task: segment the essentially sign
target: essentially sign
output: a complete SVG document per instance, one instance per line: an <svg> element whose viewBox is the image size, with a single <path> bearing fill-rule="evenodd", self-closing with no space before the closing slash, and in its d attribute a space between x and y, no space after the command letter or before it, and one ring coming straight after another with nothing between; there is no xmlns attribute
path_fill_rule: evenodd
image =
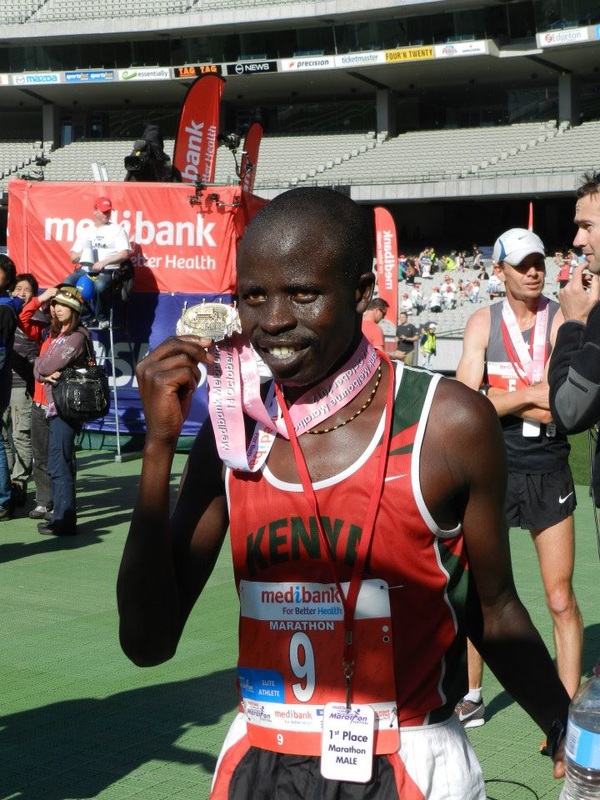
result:
<svg viewBox="0 0 600 800"><path fill-rule="evenodd" d="M169 68L165 67L154 67L150 68L134 68L119 70L119 80L124 81L153 80L169 80L171 76Z"/></svg>
<svg viewBox="0 0 600 800"><path fill-rule="evenodd" d="M335 67L335 56L328 56L321 55L317 56L295 57L288 59L280 59L281 71L288 72L295 72L311 70L330 69Z"/></svg>

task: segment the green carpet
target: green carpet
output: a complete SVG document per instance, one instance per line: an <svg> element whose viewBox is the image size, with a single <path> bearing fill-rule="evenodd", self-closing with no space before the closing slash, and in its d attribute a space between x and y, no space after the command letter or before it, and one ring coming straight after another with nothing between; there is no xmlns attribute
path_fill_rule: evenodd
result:
<svg viewBox="0 0 600 800"><path fill-rule="evenodd" d="M118 645L115 583L140 467L138 459L116 463L108 450L79 452L78 491L80 534L75 540L41 537L25 513L0 526L0 629L3 633L0 654L0 800L126 800L205 800L220 744L236 707L234 676L237 624L237 604L226 547L187 627L177 655L168 663L152 669L138 669L125 658ZM551 762L536 752L543 735L486 670L484 687L489 723L469 733L483 765L490 800L558 798L560 784L551 777ZM580 505L576 513L577 535L576 588L586 626L586 669L588 673L600 652L598 589L600 573L591 508L584 488L579 488ZM516 577L522 597L547 642L552 640L535 554L527 533L514 531L511 536ZM182 471L185 455L176 456L176 470Z"/></svg>

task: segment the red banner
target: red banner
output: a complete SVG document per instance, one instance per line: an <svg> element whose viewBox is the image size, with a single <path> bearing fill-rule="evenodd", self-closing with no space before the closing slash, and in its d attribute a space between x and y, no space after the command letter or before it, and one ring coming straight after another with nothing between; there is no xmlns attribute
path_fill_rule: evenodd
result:
<svg viewBox="0 0 600 800"><path fill-rule="evenodd" d="M253 122L248 129L245 139L240 168L241 184L242 188L245 192L252 193L254 188L260 144L262 140L263 130L262 125L257 122Z"/></svg>
<svg viewBox="0 0 600 800"><path fill-rule="evenodd" d="M214 181L219 123L220 104L225 81L219 76L210 74L201 76L192 84L185 97L180 116L173 156L173 164L181 173L183 181L208 184Z"/></svg>
<svg viewBox="0 0 600 800"><path fill-rule="evenodd" d="M389 311L386 317L397 327L398 321L398 258L396 229L394 221L389 211L382 207L376 207L374 211L375 219L376 241L377 285L379 296L389 303Z"/></svg>
<svg viewBox="0 0 600 800"><path fill-rule="evenodd" d="M108 183L28 182L13 178L9 183L8 250L19 271L33 271L42 286L56 285L74 269L69 254L81 228L92 222L94 201L99 196L109 196L113 205L112 222L122 225L128 233L136 272L135 292L226 294L235 288L235 262L237 243L250 219L266 201L243 193L240 187L211 187L197 197L191 186L180 184L112 182Z"/></svg>

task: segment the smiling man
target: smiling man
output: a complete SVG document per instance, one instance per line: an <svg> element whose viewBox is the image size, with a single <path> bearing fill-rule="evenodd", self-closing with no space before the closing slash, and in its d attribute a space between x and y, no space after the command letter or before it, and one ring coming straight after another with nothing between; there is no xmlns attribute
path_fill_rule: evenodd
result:
<svg viewBox="0 0 600 800"><path fill-rule="evenodd" d="M580 683L583 633L582 620L573 591L574 541L573 513L576 503L573 481L568 463L569 445L566 437L558 432L549 411L549 388L547 380L547 365L562 317L557 303L544 296L545 265L544 246L539 237L529 230L516 228L505 232L496 241L493 252L494 270L506 288L506 298L474 313L468 320L463 341L463 354L456 373L457 379L486 395L500 416L508 458L508 481L506 499L506 513L509 526L529 530L536 548L548 607L552 618L558 670L567 691L572 697ZM471 648L469 654L469 693L457 709L466 727L483 724L483 702L481 696L482 661Z"/></svg>
<svg viewBox="0 0 600 800"><path fill-rule="evenodd" d="M135 663L148 667L173 657L187 619L215 564L228 528L240 606L238 676L241 706L223 745L210 800L399 800L483 800L485 792L477 759L453 710L465 689L464 646L467 631L508 690L550 737L557 777L564 771L558 743L570 702L547 651L515 592L503 513L504 454L498 418L489 403L460 383L391 362L361 335L361 318L373 294L373 233L366 213L347 197L331 190L302 188L282 194L257 214L244 235L238 253L238 300L242 334L217 342L188 335L168 339L140 363L137 371L147 428L139 492L119 574L118 595L121 647ZM199 362L208 366L210 419L194 442L173 514L169 517L169 475L179 433L200 376ZM258 353L275 378L262 394L253 351Z"/></svg>

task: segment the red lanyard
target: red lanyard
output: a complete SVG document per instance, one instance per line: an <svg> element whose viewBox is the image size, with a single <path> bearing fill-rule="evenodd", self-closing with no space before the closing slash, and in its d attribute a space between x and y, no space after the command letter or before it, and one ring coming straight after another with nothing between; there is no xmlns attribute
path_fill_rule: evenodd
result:
<svg viewBox="0 0 600 800"><path fill-rule="evenodd" d="M376 519L384 485L392 426L394 395L394 371L387 355L382 352L381 357L387 363L389 371L389 380L385 412L385 422L378 467L360 538L347 596L343 592L341 584L334 567L334 557L323 527L317 497L313 487L305 457L300 446L283 394L279 385L275 383L276 396L285 422L305 496L312 508L324 552L328 555L334 579L344 610L344 643L343 666L347 692L346 705L350 707L351 688L354 660L354 646L353 637L355 610L363 574L374 533Z"/></svg>

